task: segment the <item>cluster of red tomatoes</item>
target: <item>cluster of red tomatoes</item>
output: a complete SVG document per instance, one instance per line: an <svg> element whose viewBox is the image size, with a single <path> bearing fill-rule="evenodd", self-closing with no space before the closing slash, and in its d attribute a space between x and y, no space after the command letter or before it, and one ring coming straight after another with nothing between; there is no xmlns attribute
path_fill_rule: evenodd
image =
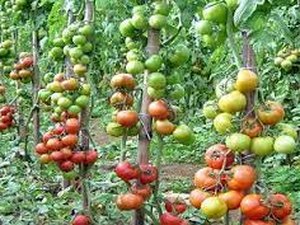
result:
<svg viewBox="0 0 300 225"><path fill-rule="evenodd" d="M130 185L130 189L131 189L129 193L119 195L116 202L117 206L120 210L135 210L140 208L144 203L147 199L149 199L152 193L152 189L150 185L152 183L158 179L158 171L156 167L150 164L144 164L139 166L135 166L128 162L129 161L119 162L115 169L115 172L118 177ZM129 183L134 180L133 184Z"/></svg>
<svg viewBox="0 0 300 225"><path fill-rule="evenodd" d="M273 194L267 197L259 194L247 194L252 187L256 180L256 172L254 168L248 165L234 165L235 157L231 150L222 144L216 144L207 149L205 156L205 160L208 167L205 167L196 172L194 179L194 184L197 188L190 193L190 202L195 208L199 208L204 215L209 219L217 219L222 217L226 214L228 210L235 210L239 208L245 217L244 225L275 224L271 221L278 221L282 224L293 224L284 222L291 219L288 218L292 211L291 203L285 195L279 194Z"/></svg>
<svg viewBox="0 0 300 225"><path fill-rule="evenodd" d="M13 114L14 116L15 111L14 107L8 105L4 105L6 106L1 107L0 112L0 131L3 131L9 128L14 125L14 119Z"/></svg>
<svg viewBox="0 0 300 225"><path fill-rule="evenodd" d="M180 217L180 215L186 211L187 207L186 203L182 200L177 198L172 200L168 199L165 202L165 206L166 212L161 215L160 218L160 225L189 225L189 223L187 221Z"/></svg>
<svg viewBox="0 0 300 225"><path fill-rule="evenodd" d="M22 52L19 56L19 60L14 66L14 70L10 72L9 77L13 80L19 80L26 83L26 82L30 82L33 74L33 67L32 69L33 63L33 58L31 54L31 53Z"/></svg>
<svg viewBox="0 0 300 225"><path fill-rule="evenodd" d="M75 167L76 163L78 165L82 164L87 165L92 165L96 161L98 157L98 153L94 150L82 151L77 147L78 139L78 135L80 128L80 121L76 118L68 118L63 122L57 123L55 127L43 135L42 142L36 145L35 149L36 153L40 156L41 163L48 163L52 161L55 162L62 171L67 172L72 171Z"/></svg>
<svg viewBox="0 0 300 225"><path fill-rule="evenodd" d="M124 135L125 133L129 136L134 136L138 134L138 127L139 117L138 113L134 110L132 108L134 101L132 93L136 86L136 82L134 78L131 74L126 74L122 73L116 75L112 77L111 82L111 86L115 91L110 98L110 103L116 110L112 117L112 121L108 124L106 129L108 134L112 136L118 137Z"/></svg>

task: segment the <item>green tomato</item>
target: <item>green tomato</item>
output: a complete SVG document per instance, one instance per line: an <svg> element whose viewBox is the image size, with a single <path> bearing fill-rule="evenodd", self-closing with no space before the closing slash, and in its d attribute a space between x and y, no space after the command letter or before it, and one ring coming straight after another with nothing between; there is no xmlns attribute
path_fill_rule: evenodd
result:
<svg viewBox="0 0 300 225"><path fill-rule="evenodd" d="M154 5L154 14L158 14L166 16L170 15L169 14L171 9L170 5L163 1L159 2L155 2Z"/></svg>
<svg viewBox="0 0 300 225"><path fill-rule="evenodd" d="M225 133L230 131L231 130L233 126L231 121L232 117L232 115L228 113L222 113L218 115L214 118L213 124L217 132L221 134L225 134Z"/></svg>
<svg viewBox="0 0 300 225"><path fill-rule="evenodd" d="M162 56L156 55L152 55L151 57L146 60L145 65L146 69L150 71L151 72L155 72L157 71L162 67L163 61L161 57Z"/></svg>
<svg viewBox="0 0 300 225"><path fill-rule="evenodd" d="M202 111L203 115L208 119L214 119L218 114L219 109L217 103L214 101L207 101L204 105Z"/></svg>
<svg viewBox="0 0 300 225"><path fill-rule="evenodd" d="M133 37L135 33L135 27L132 25L131 20L132 19L127 19L122 22L121 23L119 27L119 30L122 35L122 36L127 37Z"/></svg>
<svg viewBox="0 0 300 225"><path fill-rule="evenodd" d="M256 137L252 139L251 146L251 152L259 156L266 156L270 154L274 151L273 145L274 143L274 139L271 137Z"/></svg>
<svg viewBox="0 0 300 225"><path fill-rule="evenodd" d="M185 90L183 86L180 84L177 84L173 85L171 90L169 94L170 98L173 100L179 100L183 98L185 94Z"/></svg>
<svg viewBox="0 0 300 225"><path fill-rule="evenodd" d="M234 91L230 93L221 97L219 100L218 105L220 109L224 112L230 113L234 113L242 111L246 107L247 103L247 99L246 99L245 95L238 91Z"/></svg>
<svg viewBox="0 0 300 225"><path fill-rule="evenodd" d="M82 110L82 108L80 106L76 105L71 105L67 110L67 112L71 115L78 115Z"/></svg>
<svg viewBox="0 0 300 225"><path fill-rule="evenodd" d="M187 145L192 145L195 140L195 136L193 132L187 125L183 124L178 126L177 126L173 133L173 136L175 140L182 144Z"/></svg>
<svg viewBox="0 0 300 225"><path fill-rule="evenodd" d="M165 88L167 83L166 78L162 73L155 72L155 73L150 74L149 78L148 79L148 85L153 88L156 89L161 89Z"/></svg>
<svg viewBox="0 0 300 225"><path fill-rule="evenodd" d="M227 20L227 8L225 3L212 2L205 6L202 13L205 20L208 20L216 23L225 24Z"/></svg>
<svg viewBox="0 0 300 225"><path fill-rule="evenodd" d="M275 139L274 146L275 151L280 153L289 154L293 153L295 151L296 147L296 143L294 139L290 136L286 135L281 135Z"/></svg>
<svg viewBox="0 0 300 225"><path fill-rule="evenodd" d="M65 109L69 108L72 104L72 102L69 98L65 97L60 97L57 102L57 105L64 109Z"/></svg>
<svg viewBox="0 0 300 225"><path fill-rule="evenodd" d="M88 24L87 25L83 25L85 26L79 28L79 33L85 36L86 37L90 37L94 34L94 30L93 26L92 26Z"/></svg>
<svg viewBox="0 0 300 225"><path fill-rule="evenodd" d="M165 27L166 27L167 23L167 17L163 15L157 14L153 15L149 18L149 24L152 28L160 30L161 29Z"/></svg>
<svg viewBox="0 0 300 225"><path fill-rule="evenodd" d="M212 25L210 21L206 20L202 20L196 23L196 27L195 28L198 34L203 35L211 35L213 32Z"/></svg>
<svg viewBox="0 0 300 225"><path fill-rule="evenodd" d="M63 39L61 38L56 38L53 40L53 44L56 48L57 47L63 48L65 45L65 43Z"/></svg>
<svg viewBox="0 0 300 225"><path fill-rule="evenodd" d="M86 44L87 42L87 40L85 36L83 35L76 35L74 36L73 36L72 40L74 44L78 46L82 46Z"/></svg>
<svg viewBox="0 0 300 225"><path fill-rule="evenodd" d="M143 15L139 14L134 14L131 20L131 22L134 28L139 30L143 30L147 29L148 23L146 19Z"/></svg>
<svg viewBox="0 0 300 225"><path fill-rule="evenodd" d="M127 63L126 67L126 71L129 73L134 75L141 74L144 72L144 64L141 62L137 60L133 60L135 61L131 61Z"/></svg>
<svg viewBox="0 0 300 225"><path fill-rule="evenodd" d="M225 0L228 7L228 8L233 9L233 10L237 8L239 4L239 0Z"/></svg>
<svg viewBox="0 0 300 225"><path fill-rule="evenodd" d="M54 59L61 59L63 56L63 49L59 47L55 47L51 49L49 53L50 57Z"/></svg>
<svg viewBox="0 0 300 225"><path fill-rule="evenodd" d="M85 95L83 95L79 96L77 99L76 97L75 104L82 108L86 108L89 104L89 97Z"/></svg>
<svg viewBox="0 0 300 225"><path fill-rule="evenodd" d="M284 59L280 57L276 57L274 60L274 64L277 66L281 66L281 64L284 60Z"/></svg>
<svg viewBox="0 0 300 225"><path fill-rule="evenodd" d="M191 54L190 49L185 45L181 44L177 46L176 46L174 51L169 55L169 60L172 66L174 67L178 67L186 63L189 59Z"/></svg>
<svg viewBox="0 0 300 225"><path fill-rule="evenodd" d="M115 122L111 122L107 125L106 130L107 134L114 137L118 137L122 136L125 132L125 128L123 127L119 124Z"/></svg>
<svg viewBox="0 0 300 225"><path fill-rule="evenodd" d="M296 127L290 124L282 123L280 123L277 125L280 129L282 134L287 135L293 137L296 141L298 136L298 135Z"/></svg>
<svg viewBox="0 0 300 225"><path fill-rule="evenodd" d="M250 149L251 142L251 138L248 136L244 134L238 133L234 133L227 137L225 142L227 147L233 151L236 152L242 152Z"/></svg>
<svg viewBox="0 0 300 225"><path fill-rule="evenodd" d="M147 90L147 92L150 98L155 99L160 99L164 97L165 95L165 89L155 89L151 87L148 87Z"/></svg>
<svg viewBox="0 0 300 225"><path fill-rule="evenodd" d="M290 60L286 60L286 59L281 62L281 67L286 71L290 71L291 70L293 65L291 61Z"/></svg>
<svg viewBox="0 0 300 225"><path fill-rule="evenodd" d="M77 47L69 49L69 53L70 57L75 59L79 59L83 56L83 52L81 48Z"/></svg>

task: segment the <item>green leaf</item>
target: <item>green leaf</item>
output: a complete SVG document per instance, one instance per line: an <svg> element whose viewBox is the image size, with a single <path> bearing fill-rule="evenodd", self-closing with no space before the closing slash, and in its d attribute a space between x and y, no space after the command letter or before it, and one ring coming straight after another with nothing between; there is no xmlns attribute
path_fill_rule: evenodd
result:
<svg viewBox="0 0 300 225"><path fill-rule="evenodd" d="M265 1L266 0L241 0L240 3L239 7L236 10L234 14L234 22L235 26L239 26L247 21L247 19L249 19L255 11L257 9L258 5L263 5Z"/></svg>

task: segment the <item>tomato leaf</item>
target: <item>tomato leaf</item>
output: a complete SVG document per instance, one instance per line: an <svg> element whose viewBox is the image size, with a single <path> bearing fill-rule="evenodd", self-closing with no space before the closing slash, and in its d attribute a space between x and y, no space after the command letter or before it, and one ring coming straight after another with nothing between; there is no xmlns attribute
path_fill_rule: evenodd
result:
<svg viewBox="0 0 300 225"><path fill-rule="evenodd" d="M258 5L263 5L265 2L265 0L241 0L240 3L239 7L236 10L234 16L234 22L235 26L239 26L247 21L252 15L255 11L257 9Z"/></svg>

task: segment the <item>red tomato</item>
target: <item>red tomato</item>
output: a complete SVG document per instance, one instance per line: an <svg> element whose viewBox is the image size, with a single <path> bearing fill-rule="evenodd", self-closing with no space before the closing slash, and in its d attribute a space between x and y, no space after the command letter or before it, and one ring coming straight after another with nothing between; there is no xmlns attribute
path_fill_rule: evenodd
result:
<svg viewBox="0 0 300 225"><path fill-rule="evenodd" d="M208 166L214 169L220 169L222 168L224 163L226 168L231 166L233 164L235 156L234 155L225 145L221 144L216 144L207 149L206 153L205 154L205 160Z"/></svg>
<svg viewBox="0 0 300 225"><path fill-rule="evenodd" d="M200 188L208 190L215 190L217 187L218 189L218 184L219 170L215 170L209 167L205 167L197 171L194 177L194 185L198 188Z"/></svg>
<svg viewBox="0 0 300 225"><path fill-rule="evenodd" d="M125 194L123 194L118 196L117 201L117 207L121 210L134 210L138 209L143 205L144 201L143 197L140 196L140 195L129 193Z"/></svg>
<svg viewBox="0 0 300 225"><path fill-rule="evenodd" d="M258 112L258 116L260 120L263 124L270 125L274 125L282 120L285 114L284 108L283 107L280 103L272 101L267 101L264 105L259 108Z"/></svg>
<svg viewBox="0 0 300 225"><path fill-rule="evenodd" d="M189 200L192 206L196 208L200 209L201 207L202 202L207 198L211 196L211 194L200 189L194 189L190 194Z"/></svg>
<svg viewBox="0 0 300 225"><path fill-rule="evenodd" d="M139 169L136 167L132 166L129 162L125 161L124 162L120 162L116 167L115 170L114 170L118 177L127 182L131 180L136 179L138 178L140 173L139 174Z"/></svg>
<svg viewBox="0 0 300 225"><path fill-rule="evenodd" d="M272 213L273 216L278 219L281 220L285 218L291 214L292 210L292 205L290 201L285 195L281 194L274 194L270 196L271 209Z"/></svg>
<svg viewBox="0 0 300 225"><path fill-rule="evenodd" d="M157 180L158 178L158 171L156 167L150 164L143 164L139 166L141 171L139 179L142 184L148 184L153 182Z"/></svg>
<svg viewBox="0 0 300 225"><path fill-rule="evenodd" d="M250 189L255 181L256 177L256 173L253 167L246 165L236 165L238 166L234 166L231 170L232 176L229 176L229 181L228 179L227 184L230 190L241 190L241 191Z"/></svg>
<svg viewBox="0 0 300 225"><path fill-rule="evenodd" d="M243 224L244 225L276 225L274 222L269 220L270 221L258 220L254 220L246 219Z"/></svg>
<svg viewBox="0 0 300 225"><path fill-rule="evenodd" d="M165 213L160 216L160 225L182 225L182 219L176 216L171 214L172 213Z"/></svg>
<svg viewBox="0 0 300 225"><path fill-rule="evenodd" d="M246 196L245 196L241 202L240 207L241 211L245 216L246 218L254 220L260 220L267 216L270 212L270 208L269 208L264 204L262 196L257 194L250 194Z"/></svg>

